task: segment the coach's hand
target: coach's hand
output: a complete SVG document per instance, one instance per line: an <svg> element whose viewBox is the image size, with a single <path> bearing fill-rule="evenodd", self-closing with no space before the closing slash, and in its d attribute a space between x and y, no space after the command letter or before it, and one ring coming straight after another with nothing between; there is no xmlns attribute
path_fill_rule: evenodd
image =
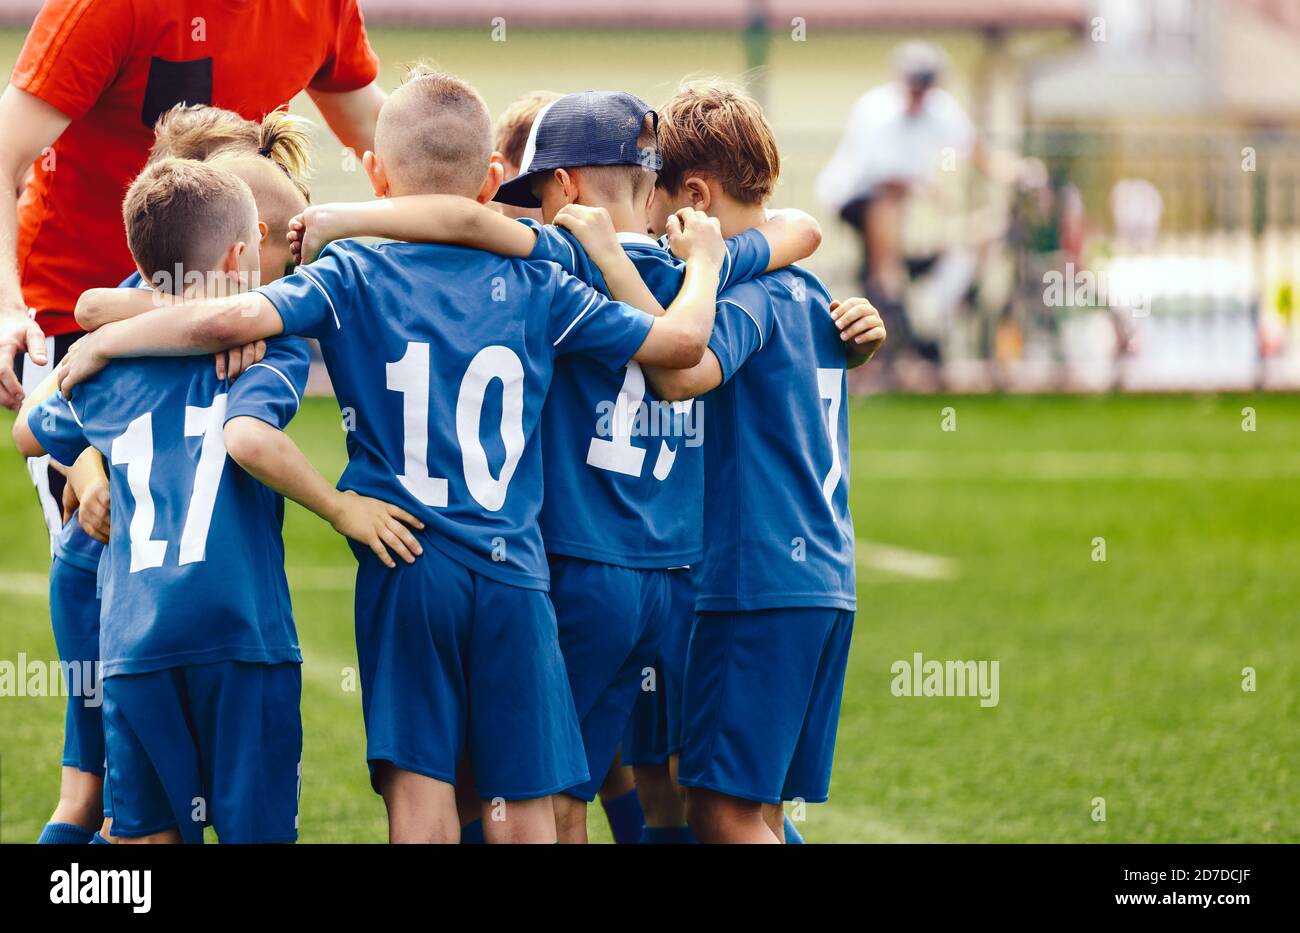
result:
<svg viewBox="0 0 1300 933"><path fill-rule="evenodd" d="M394 568L396 564L389 553L389 548L405 562L411 565L422 552L422 547L406 526L423 529L423 523L403 509L373 498L358 495L350 490L339 493L331 525L341 534L370 548L387 567Z"/></svg>
<svg viewBox="0 0 1300 933"><path fill-rule="evenodd" d="M611 216L606 209L575 204L567 204L555 214L553 223L571 232L596 265L601 268L607 260L617 257L622 251Z"/></svg>
<svg viewBox="0 0 1300 933"><path fill-rule="evenodd" d="M833 301L830 306L831 317L840 332L840 339L851 347L857 353L869 358L875 353L884 342L887 336L883 321L878 310L865 298L855 297L841 301Z"/></svg>
<svg viewBox="0 0 1300 933"><path fill-rule="evenodd" d="M25 351L37 365L44 365L47 361L45 335L35 321L28 316L25 309L0 312L0 404L17 411L26 396L15 370L15 362Z"/></svg>
<svg viewBox="0 0 1300 933"><path fill-rule="evenodd" d="M98 349L100 340L105 332L114 325L106 325L104 328L89 334L72 343L56 371L57 382L60 390L65 398L70 398L74 387L89 380L102 371L109 361Z"/></svg>
<svg viewBox="0 0 1300 933"><path fill-rule="evenodd" d="M726 250L718 221L703 212L690 208L683 208L668 217L666 226L671 250L679 258L685 261L709 261L721 268Z"/></svg>

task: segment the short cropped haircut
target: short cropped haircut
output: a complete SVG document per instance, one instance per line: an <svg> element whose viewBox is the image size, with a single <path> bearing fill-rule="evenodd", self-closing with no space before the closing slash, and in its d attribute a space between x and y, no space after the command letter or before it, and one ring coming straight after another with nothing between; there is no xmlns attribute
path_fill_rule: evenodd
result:
<svg viewBox="0 0 1300 933"><path fill-rule="evenodd" d="M257 207L248 185L231 173L199 161L169 158L149 164L132 183L124 199L123 210L128 246L142 273L151 281L166 282L179 265L183 273L170 284L175 292L183 285L183 274L215 272L223 253L235 242L256 236Z"/></svg>
<svg viewBox="0 0 1300 933"><path fill-rule="evenodd" d="M570 166L570 168L579 168L591 186L601 197L610 201L620 201L630 199L637 203L648 197L657 180L652 160L639 165ZM637 151L651 158L657 149L656 115L652 112L645 115L637 140Z"/></svg>
<svg viewBox="0 0 1300 933"><path fill-rule="evenodd" d="M458 77L419 65L412 67L402 85L388 98L380 112L375 133L375 152L382 160L391 184L403 193L444 193L474 197L487 175L492 149L491 117L481 96L469 83Z"/></svg>
<svg viewBox="0 0 1300 933"><path fill-rule="evenodd" d="M535 118L542 109L562 96L554 91L536 90L526 93L510 104L498 117L494 126L494 147L510 165L518 168L521 164L528 137Z"/></svg>
<svg viewBox="0 0 1300 933"><path fill-rule="evenodd" d="M718 80L704 80L684 83L675 95L659 112L659 141L662 164L658 180L659 187L676 192L689 174L699 173L717 182L728 195L745 204L762 204L771 196L780 172L780 157L773 130L756 102L737 87Z"/></svg>

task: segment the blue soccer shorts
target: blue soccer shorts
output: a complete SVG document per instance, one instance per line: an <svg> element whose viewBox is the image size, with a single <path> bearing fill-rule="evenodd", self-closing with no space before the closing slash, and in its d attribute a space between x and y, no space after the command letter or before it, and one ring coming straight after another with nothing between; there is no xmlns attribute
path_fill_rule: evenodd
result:
<svg viewBox="0 0 1300 933"><path fill-rule="evenodd" d="M568 795L590 802L594 798L609 769L625 733L643 683L655 680L655 665L661 633L672 609L672 570L634 569L569 557L551 555L551 597L558 621L560 642L585 750L589 779L565 790Z"/></svg>
<svg viewBox="0 0 1300 933"><path fill-rule="evenodd" d="M689 644L682 704L684 715L678 780L682 786L704 788L735 797L771 804L797 799L813 803L827 800L839 711L854 617L853 611L828 608L788 608L769 610L697 613Z"/></svg>
<svg viewBox="0 0 1300 933"><path fill-rule="evenodd" d="M689 568L677 568L669 573L671 605L661 635L652 688L639 691L622 743L622 759L625 764L635 765L663 764L680 751L682 682L685 669L687 646L694 617L695 592Z"/></svg>
<svg viewBox="0 0 1300 933"><path fill-rule="evenodd" d="M284 843L296 841L302 745L300 708L301 665L295 662L270 664L226 661L140 673L114 675L104 679L104 722L107 757L106 795L113 820L112 835L137 839L176 827L186 843L202 843L204 825L213 825L222 843Z"/></svg>
<svg viewBox="0 0 1300 933"><path fill-rule="evenodd" d="M67 701L62 765L103 777L105 752L99 674L99 618L101 602L97 595L96 574L54 556L50 573L50 611L55 641L61 663L77 668L69 671L69 693Z"/></svg>
<svg viewBox="0 0 1300 933"><path fill-rule="evenodd" d="M512 586L483 576L427 545L416 562L388 569L367 550L354 546L359 563L356 588L356 635L371 781L377 792L376 765L385 763L454 785L461 754L467 753L480 799L524 800L544 797L588 780L589 776L551 603L545 591Z"/></svg>

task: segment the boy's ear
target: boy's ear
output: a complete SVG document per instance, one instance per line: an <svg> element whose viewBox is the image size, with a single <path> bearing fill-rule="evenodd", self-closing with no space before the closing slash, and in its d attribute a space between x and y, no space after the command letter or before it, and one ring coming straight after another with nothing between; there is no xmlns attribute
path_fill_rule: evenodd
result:
<svg viewBox="0 0 1300 933"><path fill-rule="evenodd" d="M364 153L362 160L363 167L372 186L372 190L377 198L383 198L387 196L390 187L385 168L381 158L372 151L368 150Z"/></svg>
<svg viewBox="0 0 1300 933"><path fill-rule="evenodd" d="M563 168L556 168L553 173L553 178L560 187L565 199L566 204L578 204L581 193L580 188L580 171L575 169L572 173Z"/></svg>
<svg viewBox="0 0 1300 933"><path fill-rule="evenodd" d="M476 197L477 202L485 205L491 202L504 180L505 172L504 158L498 151L491 154L487 173L480 191Z"/></svg>
<svg viewBox="0 0 1300 933"><path fill-rule="evenodd" d="M223 254L219 271L224 275L237 276L241 271L240 263L247 245L244 241L240 240L231 244Z"/></svg>
<svg viewBox="0 0 1300 933"><path fill-rule="evenodd" d="M259 243L265 242L269 234L269 227L264 221L259 220L257 224L258 238Z"/></svg>
<svg viewBox="0 0 1300 933"><path fill-rule="evenodd" d="M707 212L713 200L711 189L706 180L698 176L691 176L686 178L682 186L682 190L691 207L700 211Z"/></svg>

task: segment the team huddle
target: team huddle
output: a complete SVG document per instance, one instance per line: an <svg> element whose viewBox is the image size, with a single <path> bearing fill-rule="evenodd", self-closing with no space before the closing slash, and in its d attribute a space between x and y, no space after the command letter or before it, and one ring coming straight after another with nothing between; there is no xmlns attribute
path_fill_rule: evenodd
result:
<svg viewBox="0 0 1300 933"><path fill-rule="evenodd" d="M300 650L284 567L283 496L298 502L348 538L356 559L356 643L370 783L386 804L390 842L586 842L587 809L616 767L632 766L634 788L602 799L618 842L795 842L784 801L825 802L856 602L845 370L868 360L886 337L879 315L863 298L834 301L818 279L796 265L819 246L818 224L800 211L767 209L781 163L773 132L755 101L721 82L687 83L657 112L631 93L526 94L494 124L480 95L462 78L417 67L383 105L364 166L377 198L369 203L308 205L308 147L301 121L276 111L259 125L216 107L178 107L160 119L150 160L127 192L122 212L136 272L117 288L86 291L75 308L84 336L22 410L13 432L21 452L58 462L81 509L55 537L50 606L61 659L99 661L102 710L69 698L63 763L102 781L103 825L91 841L201 842L208 825L222 842L293 842L297 837L302 750ZM284 432L305 393L312 352L302 338L316 338L344 420L348 463L335 489ZM87 841L92 831L56 811L46 841Z"/></svg>

